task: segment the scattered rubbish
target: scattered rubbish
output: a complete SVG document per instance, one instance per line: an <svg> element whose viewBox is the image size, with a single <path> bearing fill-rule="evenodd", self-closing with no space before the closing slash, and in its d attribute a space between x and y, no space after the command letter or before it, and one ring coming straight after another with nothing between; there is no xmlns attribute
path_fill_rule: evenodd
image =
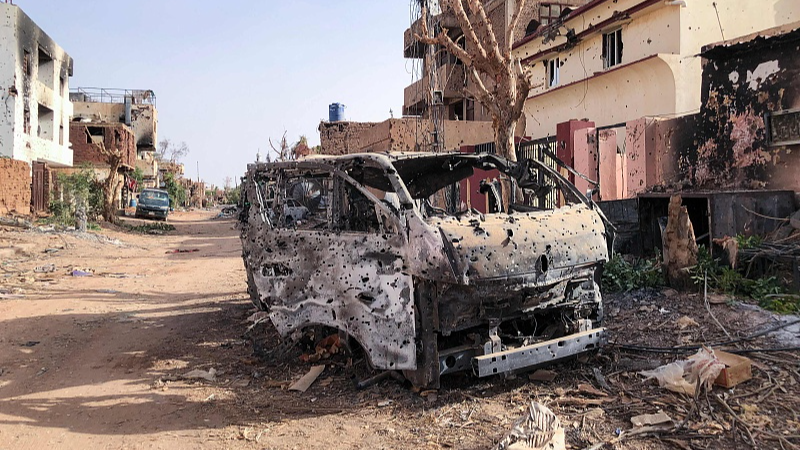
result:
<svg viewBox="0 0 800 450"><path fill-rule="evenodd" d="M198 249L175 249L173 250L167 251L166 254L189 253L192 253L201 251Z"/></svg>
<svg viewBox="0 0 800 450"><path fill-rule="evenodd" d="M93 273L89 271L79 270L74 270L70 272L70 275L74 277L89 277L93 276Z"/></svg>
<svg viewBox="0 0 800 450"><path fill-rule="evenodd" d="M632 424L637 427L669 424L673 424L673 419L663 412L660 412L655 414L644 414L635 416L630 419Z"/></svg>
<svg viewBox="0 0 800 450"><path fill-rule="evenodd" d="M720 372L719 376L715 379L714 384L728 388L733 387L752 378L752 361L748 358L722 351L717 351L716 355L719 361L726 366Z"/></svg>
<svg viewBox="0 0 800 450"><path fill-rule="evenodd" d="M98 276L109 278L121 279L132 278L140 278L143 276L139 275L134 275L123 273L102 273Z"/></svg>
<svg viewBox="0 0 800 450"><path fill-rule="evenodd" d="M677 320L677 324L679 329L683 330L690 327L699 327L699 323L695 320L692 318L688 316L683 316Z"/></svg>
<svg viewBox="0 0 800 450"><path fill-rule="evenodd" d="M420 396L424 398L428 401L431 402L435 402L438 398L438 391L434 390L425 390L421 392L420 391Z"/></svg>
<svg viewBox="0 0 800 450"><path fill-rule="evenodd" d="M99 293L110 294L118 294L119 292L119 291L111 289L99 289L95 291Z"/></svg>
<svg viewBox="0 0 800 450"><path fill-rule="evenodd" d="M48 371L48 369L43 367L34 375L37 377L42 375Z"/></svg>
<svg viewBox="0 0 800 450"><path fill-rule="evenodd" d="M204 401L204 402L208 402L213 401L216 399L216 394L210 394Z"/></svg>
<svg viewBox="0 0 800 450"><path fill-rule="evenodd" d="M233 381L230 386L237 387L247 387L250 385L251 381L250 379L240 379Z"/></svg>
<svg viewBox="0 0 800 450"><path fill-rule="evenodd" d="M181 376L185 379L204 379L208 381L212 382L216 380L217 371L213 367L207 371L202 370L198 369L193 370Z"/></svg>
<svg viewBox="0 0 800 450"><path fill-rule="evenodd" d="M564 431L557 416L547 407L537 402L531 402L525 414L516 420L510 431L493 449L500 450L519 448L565 450L565 440Z"/></svg>
<svg viewBox="0 0 800 450"><path fill-rule="evenodd" d="M377 405L379 407L386 407L390 406L395 402L392 400L383 400L385 401L378 402Z"/></svg>
<svg viewBox="0 0 800 450"><path fill-rule="evenodd" d="M596 367L592 369L593 371L594 376L597 383L602 389L606 391L610 391L611 389L606 380L600 369Z"/></svg>
<svg viewBox="0 0 800 450"><path fill-rule="evenodd" d="M6 373L6 369L2 368L0 368L0 377L4 375Z"/></svg>
<svg viewBox="0 0 800 450"><path fill-rule="evenodd" d="M305 362L316 362L322 359L326 359L333 355L338 353L342 346L340 338L338 334L333 334L321 340L315 347L315 353L301 355L301 360Z"/></svg>
<svg viewBox="0 0 800 450"><path fill-rule="evenodd" d="M389 378L395 379L401 382L405 381L405 378L400 374L395 371L385 371L376 375L357 382L355 387L358 389L364 389L368 387L376 384L380 382Z"/></svg>
<svg viewBox="0 0 800 450"><path fill-rule="evenodd" d="M43 253L52 254L56 253L62 250L63 250L63 246L62 248L46 248L43 252Z"/></svg>
<svg viewBox="0 0 800 450"><path fill-rule="evenodd" d="M584 413L584 418L591 420L598 420L602 418L605 414L605 411L601 408L593 408Z"/></svg>
<svg viewBox="0 0 800 450"><path fill-rule="evenodd" d="M609 395L604 392L597 389L595 387L588 384L578 384L578 392L584 394L592 396L601 397L606 397Z"/></svg>
<svg viewBox="0 0 800 450"><path fill-rule="evenodd" d="M656 378L660 386L674 392L683 393L690 395L695 395L696 387L704 385L708 388L725 366L715 355L712 349L703 347L694 355L685 360L675 362L661 366L653 370L639 372L647 378Z"/></svg>
<svg viewBox="0 0 800 450"><path fill-rule="evenodd" d="M41 343L39 342L41 341L28 341L24 343L19 346L26 347L33 347Z"/></svg>
<svg viewBox="0 0 800 450"><path fill-rule="evenodd" d="M549 370L540 369L529 375L529 380L532 381L549 382L553 381L556 377L556 372Z"/></svg>
<svg viewBox="0 0 800 450"><path fill-rule="evenodd" d="M39 266L34 269L35 274L36 273L51 273L56 271L56 267L55 264L47 264L49 265Z"/></svg>
<svg viewBox="0 0 800 450"><path fill-rule="evenodd" d="M317 384L322 387L326 387L332 384L334 380L332 377L328 377L328 378L322 380Z"/></svg>
<svg viewBox="0 0 800 450"><path fill-rule="evenodd" d="M312 366L310 370L305 375L292 385L289 388L290 391L306 392L307 390L321 374L324 370L326 366L322 365Z"/></svg>
<svg viewBox="0 0 800 450"><path fill-rule="evenodd" d="M20 299L24 298L24 295L18 294L14 294L4 293L0 292L0 300L5 300Z"/></svg>

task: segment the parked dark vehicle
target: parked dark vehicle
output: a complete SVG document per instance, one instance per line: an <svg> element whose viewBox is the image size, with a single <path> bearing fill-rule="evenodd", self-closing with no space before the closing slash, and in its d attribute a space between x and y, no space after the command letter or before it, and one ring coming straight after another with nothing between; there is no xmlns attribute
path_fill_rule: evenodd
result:
<svg viewBox="0 0 800 450"><path fill-rule="evenodd" d="M170 208L170 199L167 191L154 189L144 189L139 195L135 216L138 218L151 219L158 219L166 221Z"/></svg>
<svg viewBox="0 0 800 450"><path fill-rule="evenodd" d="M341 330L360 344L373 368L401 371L415 386L438 388L441 375L465 370L481 377L527 369L596 349L604 340L601 296L597 281L599 269L608 258L604 220L596 205L553 168L537 161L511 162L495 156L453 153L373 154L310 157L292 162L250 164L242 186L241 237L250 293L257 307L268 311L270 319L284 339L298 338L305 327L325 326ZM514 180L526 197L535 199L527 205L514 203L500 212L484 214L466 204L445 206L460 182L488 170L495 170ZM494 182L489 182L473 202L502 199ZM287 220L291 205L302 204L308 214L302 221Z"/></svg>

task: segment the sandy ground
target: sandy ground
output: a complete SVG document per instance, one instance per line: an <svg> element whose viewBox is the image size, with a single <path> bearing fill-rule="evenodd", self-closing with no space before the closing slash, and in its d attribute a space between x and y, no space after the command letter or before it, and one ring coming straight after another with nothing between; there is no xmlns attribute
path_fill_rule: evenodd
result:
<svg viewBox="0 0 800 450"><path fill-rule="evenodd" d="M487 449L497 442L532 399L550 405L567 428L568 448L580 449L615 438L617 430L630 430L630 416L663 410L679 421L691 410L692 400L645 381L629 367L669 362L677 356L621 353L611 348L587 360L563 363L551 368L558 374L553 382L530 382L527 374L478 380L464 376L447 376L439 393L423 397L393 379L361 391L354 389L354 380L370 374L359 354L331 359L320 378L305 394L285 390L310 367L299 360L299 349L285 359L265 357L278 341L273 329L263 326L253 331L256 341L242 337L253 310L248 299L237 231L232 220L212 220L215 212L188 212L172 216L176 231L156 236L105 230L95 237L10 230L0 231L0 450L56 448L63 449L367 449L428 448ZM608 298L609 326L615 340L667 346L725 337L709 319L696 297L648 292ZM729 392L718 388L743 415L745 402L760 407L748 416L764 429L790 437L799 434L797 412L800 375L794 355L779 353L755 360L754 379ZM714 448L746 448L743 431L732 426L731 418L709 403L685 430L662 439L646 437L614 444L617 449ZM720 321L734 334L746 334L775 319L722 303L714 306ZM610 387L601 395L587 393L585 386L595 384L594 366L607 376ZM185 380L180 377L192 369L218 370L216 381ZM697 320L699 326L679 330L676 319L688 314ZM778 441L755 433L763 448L780 448ZM68 275L74 268L93 272L91 277ZM36 273L35 267L56 266L53 273ZM763 340L751 344L756 347L774 344ZM187 253L166 253L177 249L198 251Z"/></svg>

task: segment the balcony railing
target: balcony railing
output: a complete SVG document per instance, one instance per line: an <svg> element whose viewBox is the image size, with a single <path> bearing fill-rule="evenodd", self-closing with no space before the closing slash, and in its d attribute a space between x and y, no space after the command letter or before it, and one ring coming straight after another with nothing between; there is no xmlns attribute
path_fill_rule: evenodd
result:
<svg viewBox="0 0 800 450"><path fill-rule="evenodd" d="M130 98L133 104L147 104L156 106L156 96L153 90L136 89L100 88L92 87L81 87L70 89L70 101L101 103L125 103L125 98Z"/></svg>

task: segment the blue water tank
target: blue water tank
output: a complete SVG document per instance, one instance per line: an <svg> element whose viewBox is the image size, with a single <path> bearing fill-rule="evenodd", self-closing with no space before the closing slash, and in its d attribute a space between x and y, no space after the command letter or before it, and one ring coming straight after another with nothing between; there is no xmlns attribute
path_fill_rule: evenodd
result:
<svg viewBox="0 0 800 450"><path fill-rule="evenodd" d="M345 105L340 103L332 103L329 107L329 121L332 122L342 121L345 120L344 109L345 111Z"/></svg>

